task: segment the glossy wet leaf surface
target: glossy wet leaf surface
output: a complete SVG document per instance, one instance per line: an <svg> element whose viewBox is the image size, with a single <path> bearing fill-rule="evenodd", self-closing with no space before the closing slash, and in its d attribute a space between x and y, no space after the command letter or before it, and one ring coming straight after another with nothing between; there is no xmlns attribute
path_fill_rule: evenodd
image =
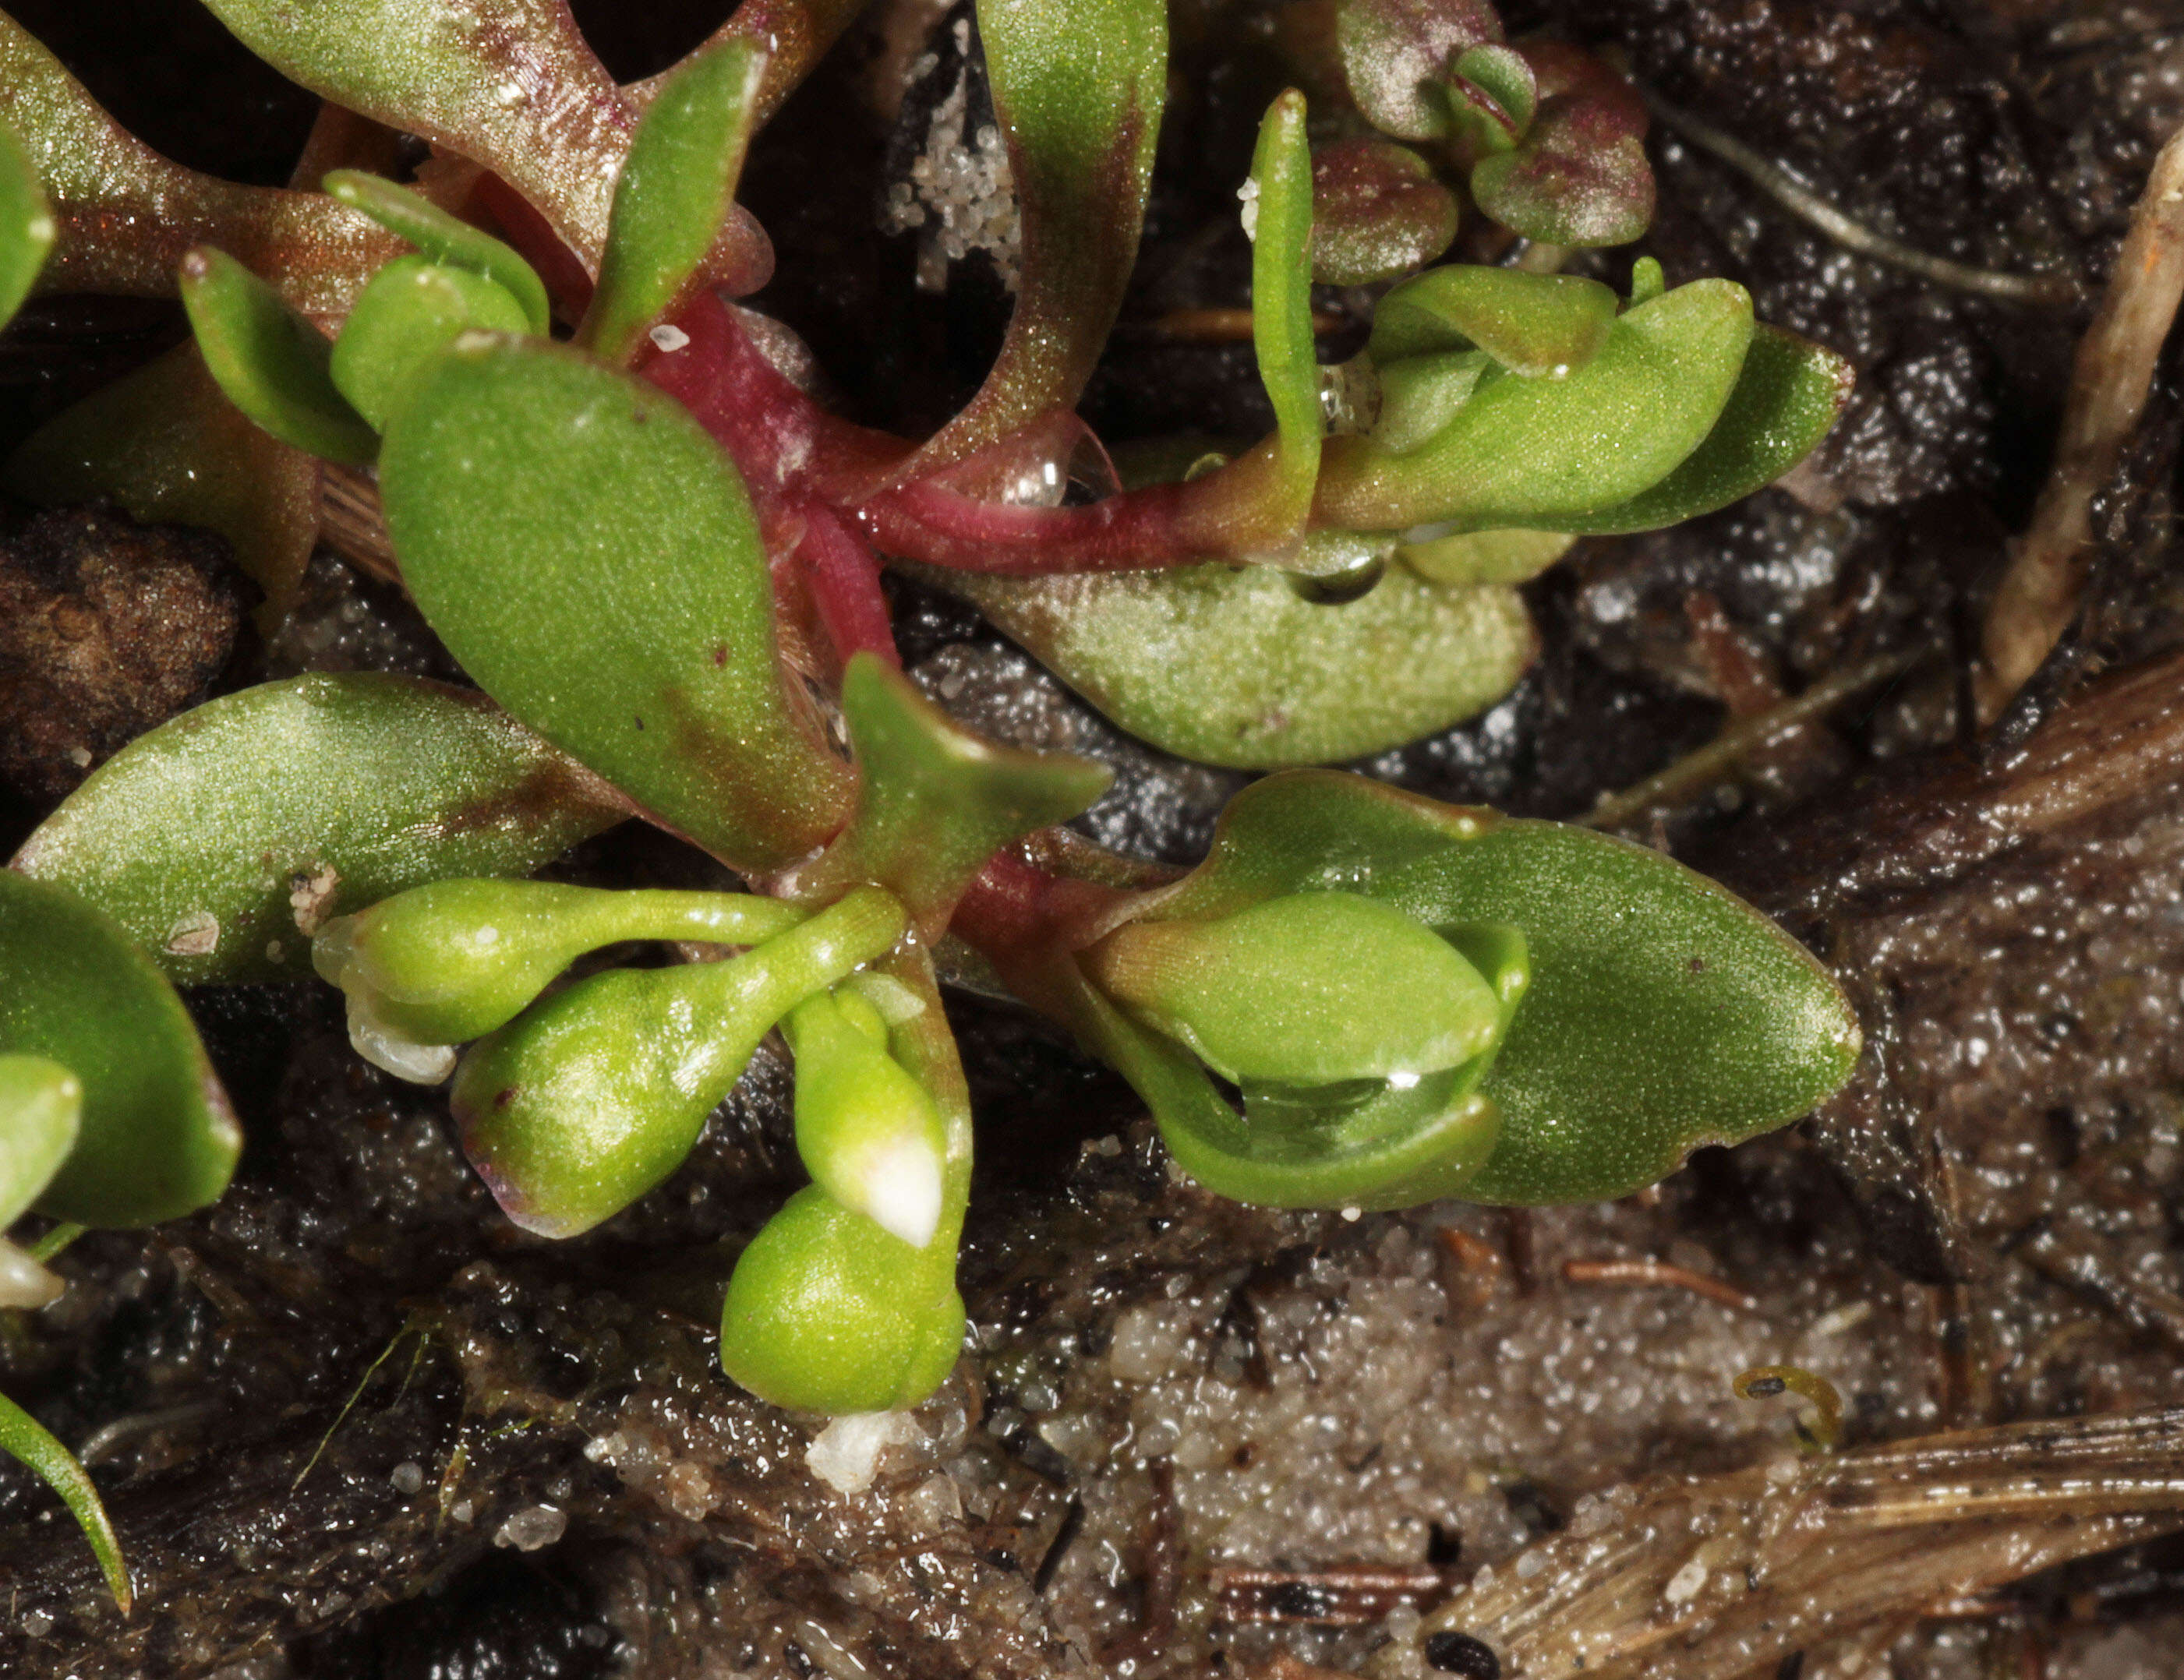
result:
<svg viewBox="0 0 2184 1680"><path fill-rule="evenodd" d="M1308 598L1304 587L1267 568L1211 565L1165 572L1027 580L924 573L967 598L1122 728L1167 750L1214 764L1256 769L1348 759L1412 740L1483 709L1505 693L1530 659L1535 638L1522 602L1504 588L1440 588L1395 565L1360 598L1335 604Z"/></svg>
<svg viewBox="0 0 2184 1680"><path fill-rule="evenodd" d="M830 837L846 815L850 778L786 690L775 647L772 585L748 496L728 460L681 406L653 387L572 351L531 340L482 339L451 349L392 424L384 440L380 476L389 531L415 599L467 673L513 714L621 788L660 820L740 868L778 868Z"/></svg>
<svg viewBox="0 0 2184 1680"><path fill-rule="evenodd" d="M116 922L71 893L11 870L0 872L0 1054L43 1056L70 1071L83 1089L78 1133L73 1150L36 1201L38 1210L58 1219L97 1227L136 1227L182 1216L214 1200L226 1188L241 1149L242 1135L191 1022L170 984Z"/></svg>
<svg viewBox="0 0 2184 1680"><path fill-rule="evenodd" d="M254 982L310 974L310 938L299 923L354 911L410 887L453 876L525 876L627 814L603 787L475 693L404 677L365 674L307 676L245 690L206 704L136 740L95 772L24 844L14 866L70 887L115 918L181 983Z"/></svg>

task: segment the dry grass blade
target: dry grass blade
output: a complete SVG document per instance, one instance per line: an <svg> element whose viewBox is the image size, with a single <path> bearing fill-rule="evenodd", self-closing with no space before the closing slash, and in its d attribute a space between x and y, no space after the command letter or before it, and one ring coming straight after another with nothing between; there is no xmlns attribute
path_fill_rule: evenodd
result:
<svg viewBox="0 0 2184 1680"><path fill-rule="evenodd" d="M1729 1680L1872 1624L1903 1619L2080 1556L2184 1527L2184 1407L2097 1418L2024 1424L1925 1438L1801 1462L1784 1460L1725 1476L1636 1484L1602 1502L1600 1516L1535 1547L1515 1567L1490 1571L1427 1620L1424 1632L1462 1631L1495 1650L1507 1680Z"/></svg>
<svg viewBox="0 0 2184 1680"><path fill-rule="evenodd" d="M2184 291L2184 131L2178 131L2159 153L2094 319L2078 347L2068 403L2048 479L1988 611L1982 637L1983 663L1975 674L1975 699L1982 721L1992 721L2046 658L2075 615L2090 563L2092 501L2114 475L2119 459L2145 407L2158 361Z"/></svg>

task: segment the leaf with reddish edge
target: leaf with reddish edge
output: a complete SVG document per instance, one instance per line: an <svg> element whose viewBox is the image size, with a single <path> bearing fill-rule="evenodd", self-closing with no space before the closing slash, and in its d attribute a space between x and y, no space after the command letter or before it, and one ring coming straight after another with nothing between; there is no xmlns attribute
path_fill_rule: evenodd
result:
<svg viewBox="0 0 2184 1680"><path fill-rule="evenodd" d="M1585 248L1624 244L1641 236L1652 220L1656 188L1642 143L1647 117L1641 100L1621 78L1594 56L1562 43L1529 42L1517 47L1536 75L1540 99L1537 114L1515 149L1483 159L1472 170L1469 184L1474 198L1486 215L1529 238L1564 247Z"/></svg>
<svg viewBox="0 0 2184 1680"><path fill-rule="evenodd" d="M642 117L617 184L597 289L576 337L577 343L608 360L627 361L642 334L666 312L710 250L732 206L755 114L755 99L765 64L765 53L739 41L731 41L688 60L673 73Z"/></svg>
<svg viewBox="0 0 2184 1680"><path fill-rule="evenodd" d="M1306 598L1293 578L1268 568L1213 565L1112 576L1079 575L1020 579L934 572L928 580L971 600L996 625L1123 729L1167 750L1206 762L1253 770L1358 757L1426 736L1491 704L1509 690L1533 657L1537 640L1521 600L1507 588L1438 587L1395 565L1361 597L1337 604Z"/></svg>
<svg viewBox="0 0 2184 1680"><path fill-rule="evenodd" d="M1293 558L1308 515L1323 445L1323 421L1311 313L1312 177L1302 96L1291 89L1275 99L1261 126L1247 204L1253 211L1253 330L1260 374L1278 420L1275 435L1212 474L1185 482L1156 484L1074 509L1015 506L979 499L955 487L961 475L928 476L879 492L859 513L883 553L956 569L1017 576L1170 567L1184 559ZM989 459L1015 462L1006 443L989 451Z"/></svg>
<svg viewBox="0 0 2184 1680"><path fill-rule="evenodd" d="M992 744L957 726L899 673L866 653L850 660L842 689L842 710L859 770L856 808L848 825L823 855L783 882L783 890L798 898L828 898L859 882L883 885L908 908L920 936L929 942L944 931L958 900L994 852L1023 836L1080 814L1103 793L1113 780L1108 767L1072 755L1035 753Z"/></svg>
<svg viewBox="0 0 2184 1680"><path fill-rule="evenodd" d="M1712 512L1773 482L1815 448L1848 403L1856 372L1845 358L1801 337L1762 324L1757 329L1734 392L1707 440L1668 477L1625 502L1585 513L1559 529L1585 534L1608 534L1660 529Z"/></svg>
<svg viewBox="0 0 2184 1680"><path fill-rule="evenodd" d="M338 316L372 271L399 252L398 242L319 194L232 185L176 165L125 133L38 41L0 13L0 118L22 138L58 221L54 249L39 281L42 290L169 296L182 253L200 242L218 246L272 283L289 302L313 314Z"/></svg>
<svg viewBox="0 0 2184 1680"><path fill-rule="evenodd" d="M1529 62L1519 49L1497 43L1472 47L1457 60L1445 85L1451 115L1450 150L1468 164L1481 158L1510 150L1530 127L1537 114L1539 92L1536 77Z"/></svg>
<svg viewBox="0 0 2184 1680"><path fill-rule="evenodd" d="M1011 166L1021 225L1022 281L1001 351L976 398L914 457L913 470L928 473L971 456L1053 409L1074 407L1114 325L1136 257L1166 86L1167 23L1164 0L989 0L976 14L994 105Z"/></svg>
<svg viewBox="0 0 2184 1680"><path fill-rule="evenodd" d="M653 815L745 871L780 869L833 836L847 814L851 778L785 685L776 649L772 582L749 498L733 466L683 408L649 385L559 345L482 336L460 341L419 383L384 437L379 472L388 531L414 598L466 671L510 711L622 789Z"/></svg>
<svg viewBox="0 0 2184 1680"><path fill-rule="evenodd" d="M1591 509L1622 502L1659 482L1698 448L1719 419L1734 389L1753 332L1749 295L1730 281L1713 280L1689 283L1616 319L1598 355L1563 379L1529 379L1491 370L1440 432L1407 453L1396 454L1368 436L1329 439L1320 478L1315 521L1342 529L1387 529L1444 522L1451 531L1523 526L1568 531L1573 519Z"/></svg>
<svg viewBox="0 0 2184 1680"><path fill-rule="evenodd" d="M257 425L281 441L323 459L348 465L367 465L377 454L377 435L333 382L329 370L332 345L314 324L235 259L212 248L200 246L186 255L177 274L183 303L205 364L230 400Z"/></svg>
<svg viewBox="0 0 2184 1680"><path fill-rule="evenodd" d="M1502 40L1502 25L1489 0L1338 0L1334 41L1351 97L1361 113L1382 133L1416 142L1439 137L1448 131L1449 108L1439 87L1456 60L1471 47Z"/></svg>
<svg viewBox="0 0 2184 1680"><path fill-rule="evenodd" d="M229 540L242 568L266 592L256 621L269 634L286 615L309 561L317 529L320 464L252 423L221 392L193 342L182 344L61 413L31 437L0 470L0 490L36 506L59 507L110 496L139 522L192 525L218 531Z"/></svg>
<svg viewBox="0 0 2184 1680"><path fill-rule="evenodd" d="M67 890L8 870L0 872L0 1054L43 1056L69 1070L82 1085L82 1101L75 1148L37 1199L36 1207L53 1217L99 1227L136 1227L186 1215L216 1199L227 1185L242 1143L242 1132L189 1017L170 985L114 921Z"/></svg>
<svg viewBox="0 0 2184 1680"><path fill-rule="evenodd" d="M687 58L661 74L624 86L625 96L641 108L653 101L670 77L692 58L732 41L748 44L765 55L764 69L754 100L753 128L763 127L868 3L870 0L741 0L732 16Z"/></svg>
<svg viewBox="0 0 2184 1680"><path fill-rule="evenodd" d="M344 5L297 4L292 0L208 0L209 8L252 50L293 81L391 127L421 136L496 173L541 211L588 265L596 265L606 242L613 184L634 131L635 109L582 39L563 0L502 0L486 14L465 0L351 0ZM740 292L762 285L772 267L772 251L755 221L738 216L710 271Z"/></svg>
<svg viewBox="0 0 2184 1680"><path fill-rule="evenodd" d="M1312 155L1313 192L1312 278L1319 283L1354 286L1396 279L1414 271L1444 252L1455 236L1460 214L1455 196L1435 179L1430 165L1410 148L1369 137L1357 137L1316 148Z"/></svg>
<svg viewBox="0 0 2184 1680"><path fill-rule="evenodd" d="M25 843L12 867L66 887L114 917L178 984L245 983L306 976L313 971L306 922L354 912L414 886L446 878L526 876L577 842L633 814L615 793L472 692L390 675L315 675L251 687L204 704L140 737L92 774Z"/></svg>
<svg viewBox="0 0 2184 1680"><path fill-rule="evenodd" d="M1561 377L1590 363L1605 344L1617 318L1619 301L1613 290L1596 281L1571 275L1546 275L1471 264L1451 264L1418 275L1389 292L1376 308L1368 349L1383 368L1404 358L1479 348L1502 366L1525 377Z"/></svg>

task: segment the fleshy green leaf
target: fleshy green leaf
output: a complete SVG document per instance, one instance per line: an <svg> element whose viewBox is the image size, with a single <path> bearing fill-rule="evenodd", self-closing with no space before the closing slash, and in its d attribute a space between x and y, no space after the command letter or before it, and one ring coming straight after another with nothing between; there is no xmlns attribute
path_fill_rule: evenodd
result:
<svg viewBox="0 0 2184 1680"><path fill-rule="evenodd" d="M67 1157L78 1137L83 1095L81 1083L68 1068L41 1054L0 1054L0 1232L3 1232L34 1205Z"/></svg>
<svg viewBox="0 0 2184 1680"><path fill-rule="evenodd" d="M195 343L184 343L63 412L31 437L0 472L0 490L38 506L60 507L110 495L139 522L193 525L217 531L229 540L242 568L267 593L257 621L269 633L286 615L309 560L318 526L320 463L252 423L225 395L208 371Z"/></svg>
<svg viewBox="0 0 2184 1680"><path fill-rule="evenodd" d="M727 1374L747 1390L777 1405L833 1414L887 1411L916 1405L947 1378L961 1351L966 1316L954 1282L954 1245L915 1249L811 1186L797 1193L755 1237L738 1260L723 1301L719 1358Z"/></svg>
<svg viewBox="0 0 2184 1680"><path fill-rule="evenodd" d="M1416 739L1479 711L1505 694L1532 658L1536 639L1521 601L1506 588L1448 589L1429 584L1403 567L1391 567L1361 597L1339 603L1307 598L1304 587L1268 567L1211 565L1156 572L1022 579L923 570L921 575L967 598L1104 715L1133 734L1184 757L1241 768L1270 768L1359 757Z"/></svg>
<svg viewBox="0 0 2184 1680"><path fill-rule="evenodd" d="M1659 1180L1701 1144L1747 1138L1807 1112L1847 1078L1859 1044L1855 1019L1834 981L1796 942L1719 887L1657 853L1585 830L1451 807L1340 772L1299 770L1262 780L1230 802L1206 862L1145 912L1156 918L1219 916L1284 893L1334 887L1373 898L1444 933L1486 972L1505 971L1495 927L1521 931L1529 978L1478 1093L1499 1108L1502 1131L1490 1158L1459 1193L1468 1199L1518 1203L1581 1201L1624 1195ZM1201 1129L1243 1126L1224 1104L1187 1123ZM1186 1096L1156 1097L1127 1060L1116 1062L1156 1108Z"/></svg>
<svg viewBox="0 0 2184 1680"><path fill-rule="evenodd" d="M1521 50L1496 43L1473 47L1461 55L1451 66L1452 76L1486 96L1499 122L1495 125L1508 136L1484 149L1502 150L1531 127L1538 111L1539 87L1535 70Z"/></svg>
<svg viewBox="0 0 2184 1680"><path fill-rule="evenodd" d="M1625 500L1661 481L1698 448L1721 414L1737 381L1753 332L1751 299L1742 288L1723 280L1690 283L1618 317L1597 356L1563 379L1526 379L1510 373L1490 373L1439 436L1407 454L1396 455L1368 437L1343 437L1329 440L1314 517L1321 524L1354 529L1405 527L1443 521L1452 530L1528 526L1568 531L1578 514Z"/></svg>
<svg viewBox="0 0 2184 1680"><path fill-rule="evenodd" d="M624 93L640 108L649 103L684 62L725 44L740 42L766 54L755 99L754 127L762 127L866 5L868 0L742 0L727 19L683 60L659 75L625 86Z"/></svg>
<svg viewBox="0 0 2184 1680"><path fill-rule="evenodd" d="M1618 301L1613 291L1596 281L1572 275L1549 275L1468 264L1452 264L1429 270L1393 289L1377 304L1368 350L1383 368L1406 358L1479 348L1507 370L1528 377L1562 377L1590 364L1607 343L1617 317Z"/></svg>
<svg viewBox="0 0 2184 1680"><path fill-rule="evenodd" d="M1136 1025L1088 987L1081 999L1078 1029L1133 1086L1151 1110L1172 1157L1191 1177L1217 1194L1261 1205L1310 1207L1406 1205L1453 1191L1491 1154L1500 1122L1493 1104L1469 1091L1466 1069L1449 1069L1401 1092L1379 1086L1368 1094L1350 1093L1346 1102L1328 1093L1317 1103L1259 1098L1249 1119L1223 1098L1196 1060L1174 1043Z"/></svg>
<svg viewBox="0 0 2184 1680"><path fill-rule="evenodd" d="M1087 978L1139 1020L1186 1045L1228 1079L1303 1087L1427 1075L1457 1066L1482 1053L1499 1026L1499 1005L1486 982L1449 943L1418 923L1359 893L1321 890L1291 893L1214 919L1135 919L1078 955Z"/></svg>
<svg viewBox="0 0 2184 1680"><path fill-rule="evenodd" d="M711 248L729 212L753 124L766 54L748 43L734 40L697 56L672 72L643 117L617 185L597 291L577 337L579 343L609 360L626 361L646 329L662 316Z"/></svg>
<svg viewBox="0 0 2184 1680"><path fill-rule="evenodd" d="M1494 364L1481 350L1449 350L1403 357L1377 370L1381 403L1369 431L1376 443L1395 454L1405 454L1424 445L1447 426Z"/></svg>
<svg viewBox="0 0 2184 1680"><path fill-rule="evenodd" d="M549 997L467 1051L457 1072L451 1100L465 1152L510 1217L527 1230L555 1238L577 1235L617 1212L673 1172L698 1139L707 1117L733 1087L766 1032L793 1007L893 948L906 926L902 909L884 893L866 887L738 959L651 970L616 969L593 975Z"/></svg>
<svg viewBox="0 0 2184 1680"><path fill-rule="evenodd" d="M1581 514L1566 527L1574 532L1607 534L1664 528L1721 508L1773 482L1815 448L1847 405L1856 375L1849 362L1832 351L1763 324L1757 330L1730 400L1704 442L1666 478L1624 503Z"/></svg>
<svg viewBox="0 0 2184 1680"><path fill-rule="evenodd" d="M508 709L629 794L649 812L741 869L781 868L831 837L848 812L849 770L824 748L785 687L776 651L772 583L749 501L732 465L682 408L651 386L538 340L463 340L440 359L387 431L379 471L388 528L412 595L465 670Z"/></svg>
<svg viewBox="0 0 2184 1680"><path fill-rule="evenodd" d="M498 285L520 303L529 331L544 337L551 326L550 305L543 282L525 259L504 242L454 217L413 191L365 171L345 170L328 173L323 184L328 194L416 248L418 253L434 263L471 271Z"/></svg>
<svg viewBox="0 0 2184 1680"><path fill-rule="evenodd" d="M116 1605L125 1616L134 1602L131 1582L116 1534L93 1483L78 1460L53 1436L14 1402L0 1394L0 1448L37 1476L63 1499L81 1527L98 1562Z"/></svg>
<svg viewBox="0 0 2184 1680"><path fill-rule="evenodd" d="M1540 101L1536 114L1516 148L1484 159L1473 169L1469 182L1474 198L1486 215L1529 238L1559 246L1582 248L1622 244L1641 237L1652 221L1656 186L1643 148L1646 110L1634 91L1596 58L1563 43L1528 42L1512 50L1523 54L1536 75Z"/></svg>
<svg viewBox="0 0 2184 1680"><path fill-rule="evenodd" d="M285 303L276 291L217 248L198 248L185 257L178 274L183 301L205 365L235 405L259 426L280 440L324 459L351 465L368 465L376 453L377 439L370 426L335 386L328 369L333 346L310 321Z"/></svg>
<svg viewBox="0 0 2184 1680"><path fill-rule="evenodd" d="M1313 153L1312 279L1329 285L1358 286L1401 278L1444 253L1453 239L1460 220L1456 197L1435 179L1430 164L1409 148L1369 137L1357 137L1316 148Z"/></svg>
<svg viewBox="0 0 2184 1680"><path fill-rule="evenodd" d="M361 909L410 887L449 876L523 876L629 813L611 792L474 693L394 676L310 676L248 689L205 704L138 739L93 773L25 843L14 867L68 887L114 917L181 984L254 982L309 975L310 945L302 924Z"/></svg>
<svg viewBox="0 0 2184 1680"><path fill-rule="evenodd" d="M0 871L0 1054L37 1055L61 1064L81 1082L82 1101L76 1146L35 1204L53 1217L95 1227L139 1227L185 1215L215 1200L226 1188L241 1149L242 1133L187 1013L166 980L115 922L69 892L11 871Z"/></svg>
<svg viewBox="0 0 2184 1680"><path fill-rule="evenodd" d="M1250 182L1256 191L1253 225L1252 313L1254 343L1260 378L1276 415L1277 434L1269 481L1254 499L1254 516L1265 523L1269 548L1301 535L1312 503L1324 427L1311 308L1313 187L1303 95L1290 89L1275 99L1261 124ZM1250 470L1266 456L1253 456L1237 463L1220 476L1224 480Z"/></svg>
<svg viewBox="0 0 2184 1680"><path fill-rule="evenodd" d="M1067 6L1006 0L981 7L976 16L995 113L1011 164L1020 216L1022 280L1003 346L977 398L917 455L919 470L929 472L974 454L1056 409L1074 407L1114 325L1136 257L1158 129L1166 95L1167 13L1164 0L1082 0Z"/></svg>
<svg viewBox="0 0 2184 1680"><path fill-rule="evenodd" d="M54 243L57 228L31 164L14 131L0 123L0 327L4 327L26 298Z"/></svg>
<svg viewBox="0 0 2184 1680"><path fill-rule="evenodd" d="M57 239L41 283L53 290L163 297L172 293L176 269L186 250L202 243L215 244L271 282L290 303L315 314L339 314L374 269L399 251L383 232L318 194L231 184L187 170L152 151L120 128L37 40L0 13L0 119L20 137L57 219Z"/></svg>
<svg viewBox="0 0 2184 1680"><path fill-rule="evenodd" d="M1834 981L1801 947L1732 894L1654 851L1578 827L1513 821L1377 880L1368 891L1412 915L1439 921L1476 918L1522 927L1531 953L1532 983L1481 1091L1502 1110L1502 1135L1490 1161L1462 1193L1474 1200L1514 1203L1569 1202L1618 1197L1658 1181L1702 1144L1736 1143L1804 1115L1849 1077L1860 1043L1856 1020Z"/></svg>
<svg viewBox="0 0 2184 1680"><path fill-rule="evenodd" d="M414 256L399 259L382 270L363 292L333 347L328 370L334 385L370 426L382 431L433 359L467 330L520 334L526 326L525 310L515 297L498 283L471 270Z"/></svg>
<svg viewBox="0 0 2184 1680"><path fill-rule="evenodd" d="M1502 39L1502 22L1488 0L1338 0L1335 15L1335 45L1351 98L1366 118L1382 133L1412 141L1436 138L1448 131L1448 107L1437 86L1454 63L1470 47Z"/></svg>
<svg viewBox="0 0 2184 1680"><path fill-rule="evenodd" d="M360 1012L373 1026L412 1045L446 1046L479 1037L510 1021L580 955L618 942L650 940L748 945L778 935L807 918L807 911L778 900L745 893L601 889L545 882L451 879L428 882L321 926L312 943L312 960L320 976L348 993L353 1038Z"/></svg>
<svg viewBox="0 0 2184 1680"><path fill-rule="evenodd" d="M884 886L905 904L925 937L939 937L962 893L998 848L1080 813L1104 793L1113 778L1108 767L1073 755L1033 753L994 744L958 726L897 672L868 653L852 659L844 677L841 707L859 771L855 811L840 837L796 883L799 893L823 895L862 881Z"/></svg>
<svg viewBox="0 0 2184 1680"><path fill-rule="evenodd" d="M469 0L349 0L339 6L293 3L293 0L208 0L208 6L248 48L292 80L337 103L400 131L414 133L493 170L543 214L581 256L595 262L605 240L614 174L627 147L634 120L623 95L584 42L562 0L496 0L488 21Z"/></svg>

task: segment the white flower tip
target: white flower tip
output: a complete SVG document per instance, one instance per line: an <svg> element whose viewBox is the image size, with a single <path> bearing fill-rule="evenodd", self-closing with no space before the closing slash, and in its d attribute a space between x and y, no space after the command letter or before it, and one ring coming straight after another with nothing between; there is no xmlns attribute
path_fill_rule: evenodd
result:
<svg viewBox="0 0 2184 1680"><path fill-rule="evenodd" d="M454 1045L421 1043L405 1037L376 1018L353 994L348 1000L348 1016L351 1044L365 1060L400 1079L420 1085L437 1085L453 1073L459 1056Z"/></svg>
<svg viewBox="0 0 2184 1680"><path fill-rule="evenodd" d="M943 1193L941 1165L936 1153L923 1138L906 1137L894 1140L870 1155L861 1177L864 1196L861 1211L891 1234L916 1248L924 1248L933 1239L941 1212Z"/></svg>

